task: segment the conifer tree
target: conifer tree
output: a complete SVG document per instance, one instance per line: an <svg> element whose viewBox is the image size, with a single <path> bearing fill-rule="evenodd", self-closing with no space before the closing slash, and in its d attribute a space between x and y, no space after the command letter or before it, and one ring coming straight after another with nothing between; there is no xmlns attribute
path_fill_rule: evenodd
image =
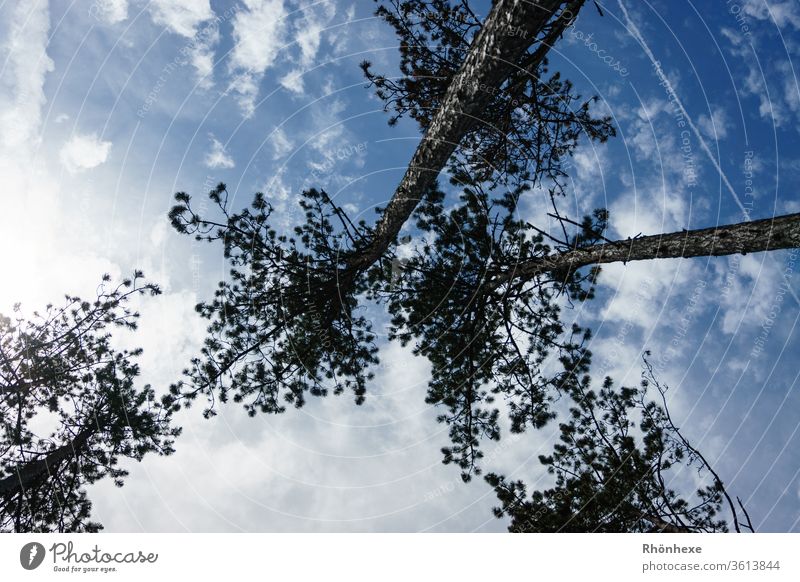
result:
<svg viewBox="0 0 800 582"><path fill-rule="evenodd" d="M84 487L107 477L121 487L127 471L118 465L124 458L141 460L146 453L170 454L178 429L170 426L171 410L163 406L150 386L136 386L141 349L121 350L113 348L112 330L136 330L138 314L127 305L133 295L158 295L158 286L143 282L140 273L112 287L109 276L104 276L95 299L88 301L75 296L66 296L63 306L47 305L43 311L24 317L19 305L13 317L0 317L0 531L27 532L77 532L101 530L103 525L91 520L91 504Z"/></svg>
<svg viewBox="0 0 800 582"><path fill-rule="evenodd" d="M444 462L457 464L465 481L481 473L482 442L501 438L500 398L504 402L511 432L540 428L555 418L554 401L566 396L574 403L571 420L561 424L564 438L581 437L543 460L557 475L555 490L537 493L527 502L522 484L492 474L488 478L518 530L588 529L590 521L606 531L716 531L726 527L718 517L725 490L718 478L700 494L699 506L669 489L660 477L673 466L698 459L673 425L664 407L646 400L642 389L615 389L608 379L595 395L590 374L589 330L561 322L564 303L592 299L600 263L755 252L800 246L800 214L728 226L614 241L605 237L609 214L604 208L574 220L559 212L557 200L564 191L565 162L581 139L604 141L615 134L608 118L594 117L589 100L575 94L571 83L548 71L547 52L585 2L520 2L497 0L482 23L465 1L383 2L377 11L400 35L402 78L398 80L373 72L369 62L362 65L365 76L394 116L410 115L425 133L407 171L375 226L353 221L324 191L310 189L300 196L307 219L289 237L270 226L273 210L261 192L245 210L230 209L224 183L210 192L214 212L199 214L187 193L179 192L169 218L177 231L222 245L231 266L230 280L221 282L213 300L197 306L210 323L204 348L171 390L175 408L204 396L207 416L231 397L250 412L283 412L287 405L302 406L306 396L352 391L358 404L364 400L377 352L374 333L358 302L364 298L385 304L392 318L391 338L410 344L433 365L426 401L441 408L440 421L448 425L451 444L443 449ZM561 236L519 219L519 199L534 186L548 189ZM417 243L413 256L397 268L398 232L411 219ZM458 198L446 201L437 176L446 168ZM630 439L632 422L645 434L642 444ZM620 515L602 516L620 503Z"/></svg>
<svg viewBox="0 0 800 582"><path fill-rule="evenodd" d="M597 391L591 388L588 373L573 385L569 415L559 426L560 437L551 454L539 456L540 462L554 478L554 486L528 493L523 481L509 481L504 477L491 473L485 479L494 487L501 505L495 509L496 517L510 517L509 530L513 532L658 532L677 533L729 531L729 522L737 532L755 530L740 499L734 503L725 485L711 464L685 437L674 423L667 406L666 387L655 376L648 352L644 358L643 378L640 386L616 388L608 377ZM679 469L695 470L704 484L696 491L677 492L671 483ZM654 398L647 393L654 388L658 394ZM695 475L682 475L684 480L691 480Z"/></svg>

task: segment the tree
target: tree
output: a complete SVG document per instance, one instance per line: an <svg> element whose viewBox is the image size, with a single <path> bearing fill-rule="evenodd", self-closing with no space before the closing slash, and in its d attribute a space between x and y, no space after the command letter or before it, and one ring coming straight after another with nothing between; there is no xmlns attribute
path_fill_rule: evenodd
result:
<svg viewBox="0 0 800 582"><path fill-rule="evenodd" d="M487 475L486 481L494 487L501 504L494 512L497 517L510 516L509 531L516 532L663 532L675 533L728 531L728 523L720 517L723 506L727 505L735 531L755 531L741 500L736 499L745 522L740 522L740 513L719 476L703 455L684 437L673 421L666 403L666 387L659 382L645 355L643 379L639 387L617 389L610 378L606 378L598 393L591 389L588 373L576 384L567 422L560 423L560 440L551 455L540 455L539 460L555 478L554 487L535 491L528 497L523 481L510 482L495 474ZM707 482L691 498L677 493L666 484L670 471L684 466L697 468ZM648 398L647 389L654 385L659 393L658 402Z"/></svg>
<svg viewBox="0 0 800 582"><path fill-rule="evenodd" d="M93 302L67 295L63 306L47 305L44 311L24 318L18 304L15 318L0 317L0 531L31 532L68 532L99 531L103 526L90 520L91 504L84 487L108 476L120 487L128 472L118 466L122 458L141 460L146 453L170 454L179 429L170 427L171 411L157 400L153 388L134 386L140 369L135 361L142 349L118 350L112 346L112 329L136 330L138 314L126 304L135 295L158 295L159 287L142 281L142 273L136 272L134 277L110 288L110 276L105 275Z"/></svg>
<svg viewBox="0 0 800 582"><path fill-rule="evenodd" d="M605 239L599 244L587 244L585 238L580 245L556 240L560 248L559 252L539 257L531 257L503 271L493 271L490 286L498 286L516 279L531 279L544 272L559 273L568 276L582 267L601 264L669 258L685 258L752 253L800 247L800 213L786 215L722 226L631 238L614 241Z"/></svg>
<svg viewBox="0 0 800 582"><path fill-rule="evenodd" d="M480 126L494 121L479 117L487 107L507 111L508 121L539 149L539 160L547 159L553 174L560 159L572 151L582 130L602 141L613 131L607 119L592 120L585 103L576 114L570 108L569 83L559 84L557 91L544 90L535 75L552 41L576 15L583 2L498 0L483 23L477 21L465 1L447 13L458 18L435 16L451 2L395 3L398 14L419 13L419 4L426 4L426 15L416 26L426 27L429 19L443 27L459 21L468 22L460 40L445 45L463 53L456 70L444 71L446 82L439 84L424 136L404 177L375 227L352 223L324 192L311 190L302 194L307 223L295 229L296 239L279 234L268 225L272 209L261 192L257 194L250 208L236 214L227 207L227 192L222 184L209 194L219 216L201 216L192 209L190 195L179 191L169 217L175 230L208 241L221 241L232 266L231 282L221 282L214 301L198 305L198 311L212 321L201 357L193 360L184 380L172 387L177 404L190 402L201 393L210 399L206 414L212 414L215 400L226 401L232 391L235 400L245 403L249 411L281 412L286 402L302 406L305 394L326 395L325 380L335 381L335 394L351 388L361 403L370 375L367 367L376 361L370 322L357 314L359 297L369 287L369 272L378 261L380 270L392 262L391 250L400 229L426 194L437 190L436 177L464 138L475 144L496 141L503 132ZM527 108L541 107L546 124L532 124L513 112L512 99L495 89L510 82L514 87L513 98L525 96ZM511 161L503 165L510 174L528 176L527 165L511 172ZM381 88L384 82L370 73L366 62L363 67L369 79ZM405 57L413 61L429 57L411 50ZM483 159L489 145L467 160ZM498 154L486 164L500 163ZM411 64L415 70L428 65ZM378 10L384 18L391 12Z"/></svg>
<svg viewBox="0 0 800 582"><path fill-rule="evenodd" d="M473 176L478 179L515 178L519 181L561 176L560 163L583 134L602 142L615 133L609 117L595 118L588 109L595 98L585 100L573 93L572 84L557 73L549 75L546 55L565 29L573 23L585 1L522 3L512 6L497 2L483 23L465 1L432 0L415 2L392 0L378 6L376 13L394 29L400 42L400 78L391 78L373 72L369 61L362 62L361 67L368 81L385 104L384 109L395 111L389 122L392 126L404 115L415 120L425 135L412 160L409 171L419 166L429 169L426 180L410 187L417 194L411 198L416 202L454 155L470 166ZM438 157L425 150L428 141L442 142L446 155ZM403 192L404 179L382 218L383 223ZM491 55L492 47L483 47L487 38L498 44L498 55ZM446 123L463 125L454 138ZM408 203L404 221L409 218L415 205ZM485 62L473 65L480 58Z"/></svg>
<svg viewBox="0 0 800 582"><path fill-rule="evenodd" d="M289 237L270 227L272 208L260 192L249 208L230 210L224 183L209 193L217 215L198 215L186 193L178 192L170 217L175 230L211 242L220 241L231 264L231 280L221 282L213 300L197 307L210 322L204 349L171 390L175 408L205 395L208 415L231 396L250 412L283 412L287 404L302 406L306 396L353 391L357 403L363 402L377 352L369 319L360 310L363 298L385 304L392 317L391 337L413 346L433 364L427 401L444 409L438 420L449 425L451 445L443 449L444 462L457 464L465 481L481 473L482 441L501 437L499 398L504 400L512 433L539 428L555 418L554 401L565 396L573 401L578 418L607 413L626 422L637 414L652 417L639 427L653 434L641 450L622 430L605 450L590 444L604 435L598 425L565 424L568 432L583 431L581 447L556 452L549 466L581 468L595 454L637 456L634 462L599 469L625 477L595 503L595 515L636 481L648 477L624 516L612 520L610 529L680 528L683 517L697 530L721 529L714 516L720 500L718 482L705 492L705 504L695 511L646 470L657 459L663 471L682 460L675 443L681 442L661 408L648 408L641 393L604 384L598 399L590 390L590 330L562 324L561 311L566 303L592 299L600 263L752 252L799 246L798 215L725 227L614 241L605 238L609 215L603 208L573 221L559 212L557 200L564 191L564 159L570 156L581 137L602 141L614 134L608 119L593 117L589 101L574 95L570 83L547 73L546 51L577 14L584 2L496 2L483 24L475 18L467 2L435 0L428 2L387 2L377 10L400 34L402 79L398 81L373 73L368 62L361 68L394 114L414 117L425 134L400 185L375 227L353 223L325 192L311 189L301 195L307 219ZM556 236L518 218L519 199L533 187L547 187L561 234ZM414 220L418 244L398 275L396 258L397 233L409 219ZM521 488L495 475L489 477L509 514L518 510ZM604 482L565 479L555 485L583 502ZM459 198L447 203L436 177L446 165ZM551 507L549 529L565 510L543 493L536 509Z"/></svg>

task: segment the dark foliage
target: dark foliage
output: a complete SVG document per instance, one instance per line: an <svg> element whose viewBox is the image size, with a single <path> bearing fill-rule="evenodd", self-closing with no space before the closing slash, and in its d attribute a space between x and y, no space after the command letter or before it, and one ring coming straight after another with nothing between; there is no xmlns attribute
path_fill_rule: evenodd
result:
<svg viewBox="0 0 800 582"><path fill-rule="evenodd" d="M294 236L279 235L269 224L273 209L260 192L249 208L237 213L228 212L225 185L221 184L209 194L220 216L214 220L194 213L189 196L179 192L169 218L178 231L208 242L221 241L231 268L229 281L221 281L212 301L199 304L196 311L211 322L202 353L185 372L185 379L172 387L175 406L191 403L200 393L209 399L205 414L213 416L215 401L227 402L230 392L235 402L243 403L249 414L284 412L286 404L302 407L308 394L316 396L353 391L357 405L363 403L367 381L372 377L367 367L377 361L370 322L358 313L354 295L339 292L342 283L357 294L365 290L364 280L344 281L335 275L369 232L365 225L352 225L339 208L335 206L324 191L306 191L301 202L307 221L295 229Z"/></svg>
<svg viewBox="0 0 800 582"><path fill-rule="evenodd" d="M574 381L576 364L589 356L584 347L590 333L576 326L565 329L561 321L558 298L563 292L576 301L592 297L592 282L598 271L583 275L573 272L564 280L550 274L500 287L492 286L492 274L514 268L520 257L544 256L552 251L542 236L517 217L517 205L525 187L495 195L465 173L454 174L452 183L461 186L458 205L446 212L442 191L432 191L415 212L416 226L423 234L413 256L405 261L400 277L376 268L371 274L371 296L386 302L393 317L391 335L406 344L415 341L414 353L426 356L432 364L432 377L426 402L443 406L449 411L438 418L449 425L453 445L444 449L445 463L454 462L460 467L465 481L474 473L479 474L480 442L484 437L495 441L500 438L499 411L493 400L500 396L507 407L512 432L522 432L528 427L539 428L554 416L548 404ZM579 236L589 240L605 228L606 223L588 218Z"/></svg>
<svg viewBox="0 0 800 582"><path fill-rule="evenodd" d="M567 421L560 423L560 440L550 455L541 455L539 460L555 478L555 486L528 494L522 481L511 482L493 473L485 478L494 488L502 505L494 511L498 517L511 517L510 532L728 532L728 524L719 516L724 504L730 509L733 525L737 532L743 527L753 532L753 527L743 506L738 502L747 524L740 523L739 514L718 475L704 457L692 446L675 425L667 408L666 389L655 377L646 358L641 386L634 388L616 388L608 377L598 392L591 390L589 376L585 375L571 393L572 403ZM695 467L707 483L692 498L678 493L668 485L677 468ZM649 386L655 386L658 393L657 401L648 398Z"/></svg>
<svg viewBox="0 0 800 582"><path fill-rule="evenodd" d="M138 314L126 305L132 295L160 293L155 285L142 283L138 271L134 277L108 289L110 278L105 276L93 302L69 295L62 307L50 306L26 319L19 314L15 318L0 317L0 531L33 532L64 532L97 531L103 526L90 520L91 504L84 487L108 476L120 487L127 472L119 466L119 460L125 458L140 460L149 452L171 454L173 439L180 431L170 426L170 411L161 405L150 386L136 387L135 382L140 370L135 360L142 350L115 350L111 342L111 331L116 328L135 330Z"/></svg>
<svg viewBox="0 0 800 582"><path fill-rule="evenodd" d="M540 33L514 74L499 87L487 87L494 97L484 119L467 133L448 166L458 198L445 204L445 194L434 184L416 207L410 240L417 239L412 257L400 259L396 238L377 261L361 259L378 229L355 223L323 192L312 189L302 194L307 221L287 237L271 227L272 209L260 192L249 209L230 211L224 184L210 192L215 216L198 216L187 193L178 193L170 217L176 231L221 244L231 267L229 280L221 282L213 300L196 307L210 322L204 348L172 390L174 408L191 402L200 394L208 399L207 415L213 414L216 400L241 402L250 412L282 413L287 405L302 406L306 396L353 391L357 403L363 402L377 352L369 320L360 311L359 298L385 303L392 317L391 336L430 360L433 369L426 402L442 407L439 420L449 426L450 445L443 449L444 462L457 464L464 480L481 473L482 441L501 439L502 409L506 409L512 433L543 426L555 417L554 401L567 398L574 402L570 418L561 424L563 442L543 462L556 476L555 488L527 496L523 484L488 475L503 505L497 515L511 515L515 531L578 531L721 530L725 524L716 518L724 492L719 479L701 493L696 507L668 488L662 474L675 465L695 462L699 456L679 435L664 408L647 402L641 389L614 390L609 380L597 396L590 389L589 330L563 323L561 310L571 302L591 299L599 268L543 272L531 277L508 277L520 263L603 241L609 215L602 209L573 222L558 211L556 201L564 192L562 162L572 154L580 139L603 141L615 133L608 118L594 118L589 101L574 95L571 83L547 72L546 52L582 6L583 0L573 0ZM401 37L401 78L393 79L373 73L368 62L362 68L395 121L408 114L426 130L481 25L465 1L434 0L421 2L391 0L377 10ZM555 235L520 219L519 199L534 186L548 188L559 233ZM639 445L632 430L636 422L644 440Z"/></svg>
<svg viewBox="0 0 800 582"><path fill-rule="evenodd" d="M480 87L493 98L479 121L462 141L458 155L468 166L473 177L481 181L512 178L517 182L563 178L561 163L576 146L581 137L603 142L616 133L609 116L594 117L589 108L596 98L585 99L575 93L571 82L562 78L559 72L550 73L545 54L574 19L584 2L579 0L566 3L562 11L543 30L517 64L515 72L500 86ZM427 129L482 24L466 0L381 1L375 13L394 29L400 42L400 78L374 73L370 62L364 61L360 67L384 104L385 110L394 112L389 122L393 125L406 114L416 121L423 130Z"/></svg>

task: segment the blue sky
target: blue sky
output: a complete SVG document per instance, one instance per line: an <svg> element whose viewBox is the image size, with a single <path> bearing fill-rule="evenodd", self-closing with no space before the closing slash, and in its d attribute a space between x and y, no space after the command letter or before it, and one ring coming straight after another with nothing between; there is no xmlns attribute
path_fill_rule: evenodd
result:
<svg viewBox="0 0 800 582"><path fill-rule="evenodd" d="M378 71L397 75L397 41L390 29L372 16L372 1L247 0L242 2L89 0L5 3L0 9L0 164L5 188L0 197L0 311L18 301L33 309L70 291L90 295L104 272L120 276L140 267L167 292L143 302L140 331L118 341L144 347L142 380L164 389L198 349L205 328L192 311L226 273L220 252L172 233L165 217L175 191L196 195L225 180L239 208L263 190L278 210L279 226L290 227L300 215L296 199L305 186L325 187L354 216L374 221L374 208L390 198L420 137L411 122L388 128L382 106L365 86L357 63L368 58ZM800 93L794 64L800 51L800 5L790 0L618 2L602 2L603 17L590 2L551 54L551 67L573 81L582 95L598 95L597 111L612 114L619 135L604 145L583 144L572 161L570 195L563 204L573 215L603 205L611 210L612 235L622 237L722 224L800 211L795 184L800 176ZM502 531L506 524L492 517L493 495L482 480L462 485L456 470L439 463L447 432L424 402L428 365L401 347L382 341L382 364L364 406L356 408L348 397L328 398L279 416L250 418L231 405L212 421L204 421L196 408L180 416L185 431L172 458L149 458L134 466L123 489L102 482L91 489L96 518L110 531ZM670 406L687 436L711 459L733 492L743 498L758 529L783 532L800 530L798 351L797 327L800 253L780 252L742 257L662 261L604 268L598 299L565 314L594 329L595 370L629 383L639 379L641 350L650 349L661 378L670 385ZM554 426L486 447L487 466L535 484L545 484L536 457L552 443ZM523 210L542 224L542 193L533 191Z"/></svg>

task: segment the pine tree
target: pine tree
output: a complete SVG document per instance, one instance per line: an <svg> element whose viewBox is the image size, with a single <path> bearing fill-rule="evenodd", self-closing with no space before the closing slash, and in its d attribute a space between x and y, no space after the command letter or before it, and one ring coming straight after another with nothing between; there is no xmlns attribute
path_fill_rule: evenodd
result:
<svg viewBox="0 0 800 582"><path fill-rule="evenodd" d="M647 357L643 357L645 368L640 386L616 388L608 377L598 392L592 390L588 373L574 383L570 395L572 402L567 420L560 424L560 438L551 454L539 456L540 462L555 479L554 486L527 494L527 486L521 481L510 481L493 473L486 476L487 482L494 487L501 505L495 509L496 517L510 517L509 530L513 532L661 532L676 533L728 531L728 523L722 516L725 507L730 513L730 522L737 532L754 529L746 510L739 499L737 508L720 477L706 459L683 435L672 419L666 401L666 387L659 382ZM705 484L692 495L678 493L667 484L675 469L695 469ZM647 395L649 387L655 387L658 395L654 400Z"/></svg>
<svg viewBox="0 0 800 582"><path fill-rule="evenodd" d="M29 532L76 532L101 530L102 525L91 520L91 505L84 486L108 477L121 487L127 472L118 465L122 458L141 460L146 453L170 454L178 429L170 427L171 411L160 404L150 386L136 387L139 370L136 360L142 349L118 350L113 347L111 334L114 329L136 330L138 314L126 305L132 296L160 293L156 285L143 283L140 273L112 287L106 274L94 300L88 301L69 295L62 306L47 305L45 310L24 318L18 305L15 318L0 316L0 531Z"/></svg>
<svg viewBox="0 0 800 582"><path fill-rule="evenodd" d="M209 241L221 240L232 266L231 282L222 282L213 301L199 305L197 310L211 321L208 339L202 353L186 371L186 379L173 386L177 406L201 395L224 402L230 395L247 405L249 411L282 411L285 403L303 405L305 393L326 394L323 381L333 381L336 393L351 389L361 403L376 352L369 320L357 316L358 296L369 288L372 268L383 270L393 259L391 251L400 229L427 194L437 189L437 174L453 156L457 145L467 139L474 145L499 140L498 132L481 126L494 120L479 118L486 109L508 109L513 102L494 89L512 83L515 98L524 96L528 107L554 112L543 127L525 121L525 116L509 115L508 122L548 161L551 174L558 172L556 163L574 150L580 131L589 131L595 139L604 140L613 132L608 119L592 119L585 104L573 113L570 84L553 80L557 90L543 88L542 84L530 81L555 38L576 15L582 2L549 1L536 3L519 0L497 0L483 24L477 21L465 2L448 10L445 3L393 3L400 18L426 5L415 26L425 28L428 21L447 26L452 22L467 21L460 41L451 40L441 50L461 51L463 58L439 88L429 119L423 123L426 132L405 174L375 227L352 223L324 192L313 190L302 193L307 223L295 229L295 238L280 235L268 225L272 209L261 192L257 194L250 208L236 214L227 207L227 193L223 183L210 193L217 216L202 216L193 210L190 195L180 191L169 216L176 231ZM510 160L505 172L524 183L531 164L512 170ZM412 68L428 66L414 63L430 57L413 51L406 54ZM369 79L381 88L384 82L371 74L367 63L362 66ZM377 13L389 20L391 12L384 8ZM467 158L466 163L484 156L486 151ZM524 157L530 148L515 155Z"/></svg>
<svg viewBox="0 0 800 582"><path fill-rule="evenodd" d="M592 116L591 101L574 94L570 83L547 71L546 53L585 2L519 2L498 0L483 23L477 19L465 1L432 0L428 2L387 1L377 11L400 35L402 79L396 81L373 72L368 62L361 68L394 117L410 115L425 133L405 175L375 227L353 222L325 193L312 188L301 195L307 219L288 237L270 226L273 209L259 192L249 208L236 212L229 208L224 183L210 193L216 214L199 215L186 192L178 193L170 217L175 230L211 242L221 242L231 266L231 280L221 282L213 300L197 306L210 323L204 349L171 390L175 409L205 396L207 416L230 397L255 412L283 412L287 404L302 406L306 396L351 391L361 404L378 355L371 326L356 298L362 296L385 305L392 317L391 338L410 344L433 365L426 401L443 409L438 419L448 425L451 444L443 449L443 462L457 464L465 481L481 473L482 442L501 438L499 399L504 400L511 432L540 428L555 418L554 401L566 397L574 403L571 420L561 425L564 438L581 437L543 460L557 475L556 487L525 500L523 485L492 474L488 478L518 530L587 529L592 522L609 531L716 531L726 526L717 517L725 492L719 478L701 493L699 507L666 487L660 476L672 466L697 460L662 406L646 402L642 389L615 389L607 379L597 395L592 391L590 331L577 325L565 326L560 315L564 302L591 300L602 263L753 252L800 246L799 215L716 228L613 241L604 237L609 217L604 208L574 220L559 213L557 201L564 190L565 164L582 136L603 142L615 133L608 119ZM547 187L563 237L518 219L521 197L533 187ZM418 242L411 259L397 261L397 232L413 219ZM446 168L459 197L446 203L437 175ZM629 439L631 421L645 434L643 445ZM607 444L607 422L624 424ZM621 514L602 518L620 502ZM607 421L587 422L598 415Z"/></svg>

